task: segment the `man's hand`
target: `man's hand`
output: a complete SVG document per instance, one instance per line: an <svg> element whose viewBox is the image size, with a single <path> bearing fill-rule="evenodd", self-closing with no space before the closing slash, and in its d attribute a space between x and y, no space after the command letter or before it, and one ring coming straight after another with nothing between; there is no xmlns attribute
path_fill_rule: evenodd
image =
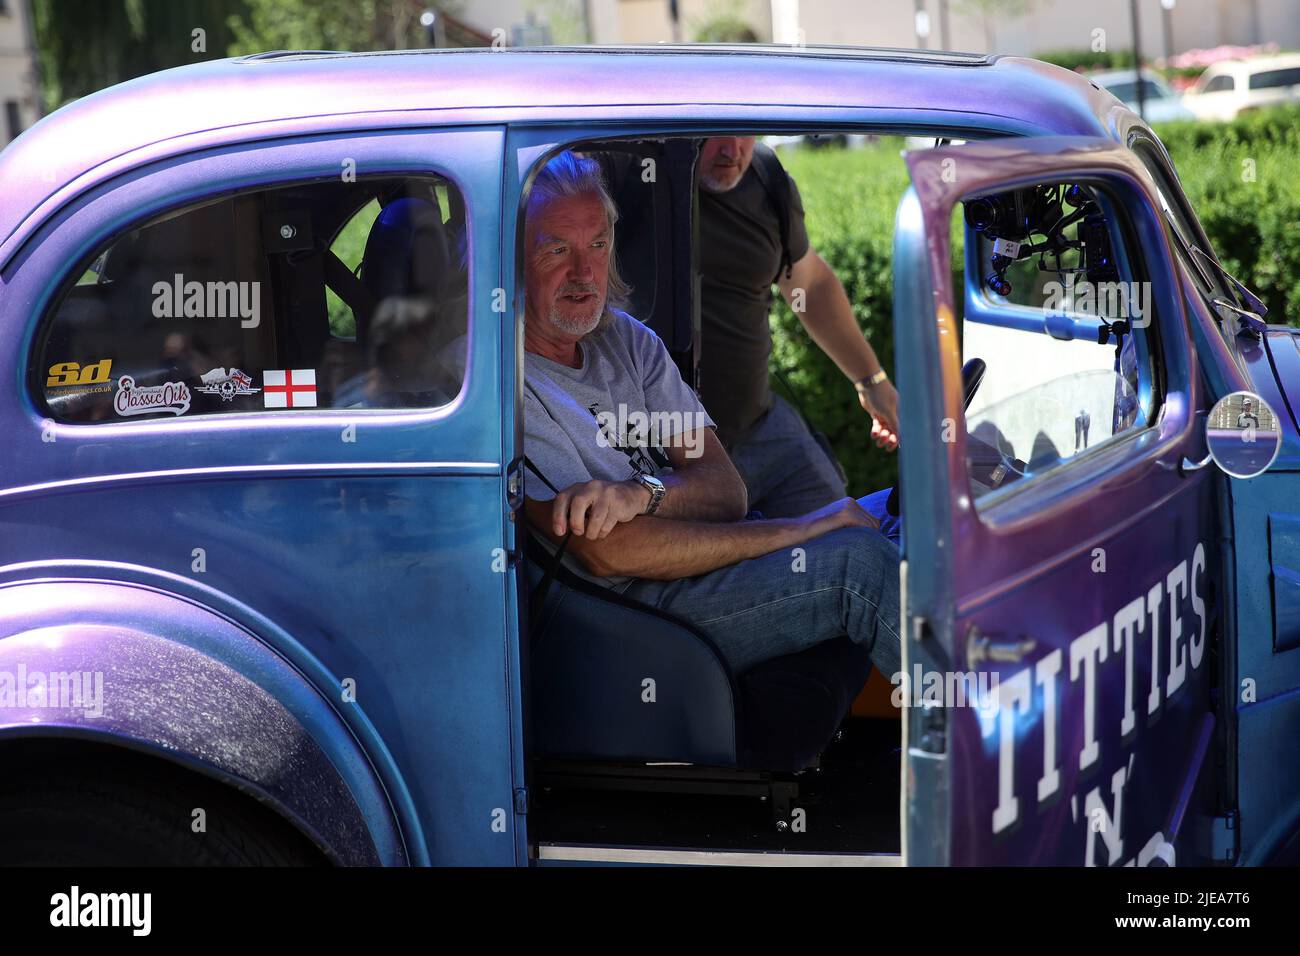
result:
<svg viewBox="0 0 1300 956"><path fill-rule="evenodd" d="M592 480L570 486L562 491L554 498L552 508L552 528L556 537L562 537L570 530L577 536L595 540L605 539L617 525L628 521L645 512L650 500L650 491L635 481L614 482L601 480Z"/></svg>
<svg viewBox="0 0 1300 956"><path fill-rule="evenodd" d="M873 422L871 437L878 447L892 452L898 448L898 395L892 383L887 379L875 385L864 387L857 392L861 406L872 416Z"/></svg>
<svg viewBox="0 0 1300 956"><path fill-rule="evenodd" d="M862 526L879 529L879 520L866 511L852 498L846 497L808 514L798 521L809 524L811 532L810 537L817 537L823 534L846 527Z"/></svg>

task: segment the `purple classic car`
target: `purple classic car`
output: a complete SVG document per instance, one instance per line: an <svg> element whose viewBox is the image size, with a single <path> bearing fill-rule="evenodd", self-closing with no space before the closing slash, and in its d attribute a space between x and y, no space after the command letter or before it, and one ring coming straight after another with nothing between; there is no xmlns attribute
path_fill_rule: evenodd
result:
<svg viewBox="0 0 1300 956"><path fill-rule="evenodd" d="M87 97L42 120L0 156L0 682L0 861L534 865L571 862L1171 865L1266 862L1295 857L1300 814L1300 506L1298 502L1300 341L1220 266L1159 140L1130 109L1083 77L1033 60L918 51L662 46L650 48L260 54L159 73ZM881 356L899 386L904 662L897 708L872 717L853 707L870 669L847 639L734 673L702 630L560 571L547 584L523 524L521 212L538 168L566 148L655 174L611 181L633 314L657 333L689 383L700 362L696 157L706 136L909 136L893 237L893 348ZM1246 390L1276 409L1281 452L1262 476L1240 480L1208 464L1205 417L1217 398Z"/></svg>

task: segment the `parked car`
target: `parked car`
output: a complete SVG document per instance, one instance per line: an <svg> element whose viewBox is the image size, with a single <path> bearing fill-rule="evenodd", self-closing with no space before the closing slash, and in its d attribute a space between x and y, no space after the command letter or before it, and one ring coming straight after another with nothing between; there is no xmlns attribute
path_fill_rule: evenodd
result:
<svg viewBox="0 0 1300 956"><path fill-rule="evenodd" d="M1300 522L1299 339L1222 270L1159 140L1131 110L1078 75L1029 59L861 48L641 48L262 54L169 70L83 98L41 121L0 154L0 427L6 439L0 503L0 861L536 865L572 862L891 864L1261 863L1294 853L1300 805ZM700 629L559 573L542 601L533 599L542 570L523 527L521 213L533 172L560 149L630 154L641 173L618 187L620 258L635 290L632 311L658 334L689 381L699 357L694 164L702 137L726 133L914 135L947 145L912 150L894 227L892 370L900 388L905 664L913 691L876 718L850 714L867 668L845 640L733 674ZM1245 389L1279 409L1282 451L1268 472L1246 483L1207 466L1205 415L1217 398ZM945 695L970 676L992 681L962 706ZM1121 295L1082 306L1089 282Z"/></svg>
<svg viewBox="0 0 1300 956"><path fill-rule="evenodd" d="M1300 54L1285 54L1226 61L1211 66L1200 76L1184 98L1184 105L1202 120L1230 121L1246 111L1300 101Z"/></svg>
<svg viewBox="0 0 1300 956"><path fill-rule="evenodd" d="M1142 70L1142 90L1144 97L1141 113L1148 123L1159 123L1178 120L1195 119L1195 115L1182 104L1181 97L1167 85L1159 75L1151 71ZM1133 111L1138 112L1138 86L1136 70L1116 70L1090 74L1089 79L1112 93Z"/></svg>

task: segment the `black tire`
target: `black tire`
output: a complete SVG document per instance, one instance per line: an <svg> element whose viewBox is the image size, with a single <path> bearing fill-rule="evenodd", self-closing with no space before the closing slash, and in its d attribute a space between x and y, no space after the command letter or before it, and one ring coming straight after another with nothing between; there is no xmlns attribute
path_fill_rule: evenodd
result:
<svg viewBox="0 0 1300 956"><path fill-rule="evenodd" d="M21 741L0 746L0 766L5 767L0 786L0 866L311 866L328 862L314 845L276 813L233 788L169 762L128 750L64 741ZM206 816L206 832L193 832L194 809L201 808Z"/></svg>

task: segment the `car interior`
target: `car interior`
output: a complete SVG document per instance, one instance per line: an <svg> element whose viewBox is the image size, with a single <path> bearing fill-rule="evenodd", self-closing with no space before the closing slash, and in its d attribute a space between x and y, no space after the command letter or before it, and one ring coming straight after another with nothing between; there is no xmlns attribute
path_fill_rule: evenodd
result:
<svg viewBox="0 0 1300 956"><path fill-rule="evenodd" d="M898 853L899 847L899 719L888 701L890 685L877 675L870 697L862 694L872 670L869 655L845 636L735 674L706 633L688 622L581 579L529 534L527 550L530 615L527 737L530 757L530 829L537 844L615 844L656 847ZM698 314L693 183L700 138L583 143L579 150L600 160L620 215L616 247L621 271L633 288L630 312L658 332L688 383L695 383ZM656 705L645 707L640 691L647 675L654 675ZM656 184L674 188L648 188L640 172L653 162Z"/></svg>
<svg viewBox="0 0 1300 956"><path fill-rule="evenodd" d="M901 710L890 702L893 685L847 637L734 673L701 628L588 582L570 571L530 534L527 552L529 607L527 706L532 838L543 856L549 848L587 845L865 855L900 853ZM1137 365L1148 357L1143 338L1110 315L1071 315L1049 336L963 321L962 401L967 413L968 470L975 496L995 498L1071 456L1058 432L1078 431L1079 404L1097 408L1097 440L1141 424ZM954 285L1007 316L1042 300L1043 284L1054 276L1101 283L1119 278L1101 205L1085 186L1045 184L959 204L954 223ZM691 183L700 138L587 143L575 148L601 159L620 217L616 246L621 270L634 286L631 313L656 329L689 383L695 381L695 227L688 189L647 189L634 172L653 159L659 182ZM1022 349L1043 348L1042 339L1060 349L1042 370L1024 374ZM1098 370L1089 392L1056 400L1053 390L1078 377L1079 367ZM974 404L991 365L996 371L997 401ZM638 693L647 675L654 675L656 705L647 708ZM888 509L898 514L901 495L895 486Z"/></svg>
<svg viewBox="0 0 1300 956"><path fill-rule="evenodd" d="M236 194L164 216L118 237L98 252L65 294L45 327L30 373L52 416L67 422L113 421L111 387L77 388L45 381L46 370L65 359L112 356L112 380L128 374L142 387L180 380L197 393L189 415L264 411L263 397L247 389L205 394L210 370L318 369L313 407L429 407L448 403L460 389L467 324L464 203L454 184L436 177L363 177L351 182L334 179ZM211 315L213 303L227 310L239 296L212 298L212 289L247 288L257 303L255 319Z"/></svg>

